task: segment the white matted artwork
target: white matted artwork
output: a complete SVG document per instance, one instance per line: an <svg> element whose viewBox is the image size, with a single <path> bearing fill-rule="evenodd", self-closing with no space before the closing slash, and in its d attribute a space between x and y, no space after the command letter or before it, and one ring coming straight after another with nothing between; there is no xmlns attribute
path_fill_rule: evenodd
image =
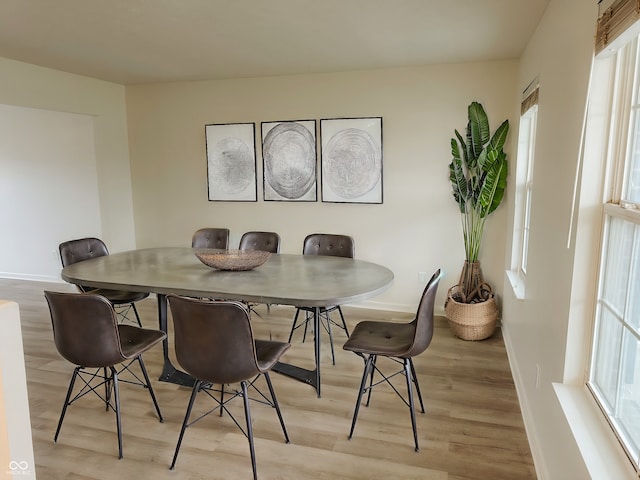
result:
<svg viewBox="0 0 640 480"><path fill-rule="evenodd" d="M236 123L234 124L211 124L205 125L207 160L208 190L208 197L210 201L257 201L256 157L255 148L255 123Z"/></svg>
<svg viewBox="0 0 640 480"><path fill-rule="evenodd" d="M317 201L317 185L316 120L300 120L298 121L266 122L261 123L262 149L264 181L264 201Z"/></svg>
<svg viewBox="0 0 640 480"><path fill-rule="evenodd" d="M322 202L349 203L364 203L379 204L383 203L382 117L368 117L364 118L348 118L320 119L322 198Z"/></svg>

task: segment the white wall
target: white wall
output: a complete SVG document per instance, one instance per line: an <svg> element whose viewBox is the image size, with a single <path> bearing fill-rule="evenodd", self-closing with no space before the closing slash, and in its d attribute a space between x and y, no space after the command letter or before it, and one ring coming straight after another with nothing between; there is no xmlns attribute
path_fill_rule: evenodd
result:
<svg viewBox="0 0 640 480"><path fill-rule="evenodd" d="M127 103L137 246L190 245L191 235L198 228L207 226L230 227L234 247L245 230L274 230L282 235L282 253L300 253L304 236L313 232L347 233L356 240L356 257L388 266L396 276L391 289L368 302L368 306L400 310L415 311L423 283L418 280L418 271L432 272L441 266L446 274L439 292L438 308L442 311L447 288L456 283L464 258L459 216L449 183L450 141L456 128L464 132L467 121L467 105L476 99L486 107L493 129L514 112L516 61L482 63L327 74L127 86ZM383 116L384 204L370 205L263 201L260 138L260 122L366 116ZM204 127L207 123L257 122L259 201L254 203L208 202ZM487 237L481 256L486 277L501 291L505 243L506 206L487 221Z"/></svg>
<svg viewBox="0 0 640 480"><path fill-rule="evenodd" d="M81 235L96 233L95 210L90 214L81 208L75 213L75 224L67 230L60 227L56 207L68 209L68 202L56 203L61 199L76 195L76 202L82 202L87 188L92 188L99 201L99 231L112 252L135 248L135 238L126 121L125 90L123 86L0 58L0 104L63 113L71 113L91 116L93 125L92 139L85 138L84 151L93 150L94 159L87 153L85 176L78 182L79 190L69 190L48 198L46 208L39 209L31 202L24 204L18 199L38 191L38 182L30 182L34 177L34 165L27 162L14 163L10 170L2 160L3 184L19 185L22 191L7 204L3 202L3 209L11 209L12 216L38 228L26 241L14 242L22 233L9 229L14 249L11 253L16 256L51 258L59 242ZM49 185L70 188L67 181L74 173L65 168L49 168ZM0 271L19 277L48 276L51 272L34 272L31 267L19 267L22 271L8 271L6 263L1 262ZM48 148L36 131L32 133L33 148L43 152ZM47 238L47 231L57 232L58 238ZM93 196L88 201L94 202Z"/></svg>
<svg viewBox="0 0 640 480"><path fill-rule="evenodd" d="M46 280L59 277L60 261L57 246L61 240L89 235L102 236L97 173L94 148L93 120L92 116L4 105L0 105L0 163L3 173L0 177L0 203L8 208L0 208L0 223L5 231L13 234L0 236L0 276L9 277L14 276Z"/></svg>
<svg viewBox="0 0 640 480"><path fill-rule="evenodd" d="M573 0L551 0L544 17L521 59L518 75L518 88L522 92L533 78L539 77L540 89L534 172L529 252L525 300L518 300L513 296L509 282L505 277L503 309L503 330L539 477L543 479L590 479L552 386L552 382L562 382L568 341L567 336L575 247L567 248L574 184L592 59L597 6L595 1ZM514 215L514 190L508 191L509 219ZM507 234L509 243L513 231L511 224ZM511 256L507 250L506 267Z"/></svg>

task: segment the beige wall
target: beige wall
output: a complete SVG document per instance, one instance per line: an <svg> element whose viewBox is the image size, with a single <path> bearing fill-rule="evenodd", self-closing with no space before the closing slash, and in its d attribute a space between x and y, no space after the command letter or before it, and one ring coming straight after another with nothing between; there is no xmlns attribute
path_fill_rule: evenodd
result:
<svg viewBox="0 0 640 480"><path fill-rule="evenodd" d="M125 91L123 86L14 61L0 57L0 104L63 112L83 114L93 116L95 159L95 167L97 171L102 235L112 252L135 248L135 243L126 120ZM18 216L22 215L25 222L33 222L45 230L56 223L56 216L39 214L37 206L15 202L12 206ZM28 179L32 171L33 165L23 164L23 170L9 172L22 179ZM68 173L61 169L56 174L50 176L51 184L64 184L62 180ZM41 245L48 255L57 245ZM14 255L31 255L30 251L18 252ZM85 220L80 216L76 221L81 225ZM58 198L52 197L49 202L55 203ZM33 132L33 138L38 139L38 132ZM11 178L2 177L11 183ZM85 222L92 225L96 222ZM4 270L0 264L0 272Z"/></svg>
<svg viewBox="0 0 640 480"><path fill-rule="evenodd" d="M232 233L231 244L236 247L240 236L245 230L272 230L281 233L283 253L300 253L304 235L317 231L349 234L355 237L357 258L384 264L393 270L396 279L390 290L369 302L368 306L414 311L423 285L418 279L418 271L430 273L441 266L446 274L439 295L438 308L442 310L447 287L456 283L464 258L459 217L449 184L450 141L454 128L465 131L468 105L473 99L485 104L493 128L514 112L516 61L499 62L329 74L127 86L127 102L137 247L168 245L189 245L192 233L202 226L229 227ZM367 205L262 201L262 171L260 145L260 122L366 116L383 116L384 200L383 205ZM204 124L256 122L259 189L257 203L208 202ZM501 291L505 238L506 210L504 206L487 223L487 237L481 256L487 278Z"/></svg>
<svg viewBox="0 0 640 480"><path fill-rule="evenodd" d="M503 330L538 471L539 478L584 479L589 477L551 383L563 381L566 353L576 351L568 348L568 343L577 340L567 336L575 249L575 241L567 248L577 162L579 155L592 56L597 8L596 2L580 0L554 1L549 4L544 17L521 59L518 74L518 86L521 91L537 76L540 82L539 105L535 154L529 252L525 300L518 300L513 296L509 282L505 277L503 309ZM513 188L508 195L510 219L514 209ZM505 265L509 265L510 251L507 252ZM580 320L589 324L590 318L584 317Z"/></svg>

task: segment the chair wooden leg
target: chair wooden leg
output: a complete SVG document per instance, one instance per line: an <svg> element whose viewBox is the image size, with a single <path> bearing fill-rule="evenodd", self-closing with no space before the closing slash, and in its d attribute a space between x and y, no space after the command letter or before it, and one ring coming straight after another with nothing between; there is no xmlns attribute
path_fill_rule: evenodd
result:
<svg viewBox="0 0 640 480"><path fill-rule="evenodd" d="M289 438L281 412L272 384L270 377L269 372L264 372L264 376L266 380L273 404L278 416L285 438L286 443L290 443Z"/></svg>
<svg viewBox="0 0 640 480"><path fill-rule="evenodd" d="M118 441L119 459L123 459L122 434L120 404L119 392L118 377L117 370L112 366L110 367L113 384L114 399L116 416L116 420Z"/></svg>
<svg viewBox="0 0 640 480"><path fill-rule="evenodd" d="M408 359L403 359L407 386L409 405L414 438L415 446L415 451L418 453L419 449L417 431L414 402L412 388L412 374L410 364Z"/></svg>
<svg viewBox="0 0 640 480"><path fill-rule="evenodd" d="M57 427L54 437L54 442L56 442L64 419L69 402L77 376L80 370L80 367L75 367L68 389Z"/></svg>
<svg viewBox="0 0 640 480"><path fill-rule="evenodd" d="M246 421L247 435L249 443L252 466L253 472L253 479L257 480L256 459L255 455L254 440L253 435L251 418L250 411L250 402L247 390L247 382L242 380L241 385L242 389L242 393L244 404L245 417Z"/></svg>
<svg viewBox="0 0 640 480"><path fill-rule="evenodd" d="M348 438L351 439L354 431L364 391L366 388L366 383L369 372L372 368L373 363L375 359L375 355L369 355L365 360L365 364L359 391L351 427L350 432Z"/></svg>
<svg viewBox="0 0 640 480"><path fill-rule="evenodd" d="M153 389L143 361L140 354L137 358L146 383L145 385L148 389L151 397L159 418L159 419L162 424L164 420L160 410L158 402Z"/></svg>
<svg viewBox="0 0 640 480"><path fill-rule="evenodd" d="M197 395L200 390L202 383L199 379L194 384L188 406L185 415L172 461L170 468L172 470L174 469L177 458L184 434L187 427L191 412Z"/></svg>

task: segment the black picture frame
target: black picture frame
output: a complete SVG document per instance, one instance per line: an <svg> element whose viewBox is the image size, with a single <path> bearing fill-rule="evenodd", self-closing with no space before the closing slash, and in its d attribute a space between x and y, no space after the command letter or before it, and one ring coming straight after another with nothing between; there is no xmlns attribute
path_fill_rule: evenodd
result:
<svg viewBox="0 0 640 480"><path fill-rule="evenodd" d="M261 129L263 166L263 196L265 201L290 201L313 202L317 201L317 157L316 134L316 120L295 120L287 121L261 122Z"/></svg>
<svg viewBox="0 0 640 480"><path fill-rule="evenodd" d="M255 129L255 123L227 123L223 124L205 124L205 130L207 165L207 184L209 201L234 201L257 202L257 171Z"/></svg>
<svg viewBox="0 0 640 480"><path fill-rule="evenodd" d="M333 203L383 204L383 150L382 117L358 117L356 118L336 118L320 120L322 202Z"/></svg>

